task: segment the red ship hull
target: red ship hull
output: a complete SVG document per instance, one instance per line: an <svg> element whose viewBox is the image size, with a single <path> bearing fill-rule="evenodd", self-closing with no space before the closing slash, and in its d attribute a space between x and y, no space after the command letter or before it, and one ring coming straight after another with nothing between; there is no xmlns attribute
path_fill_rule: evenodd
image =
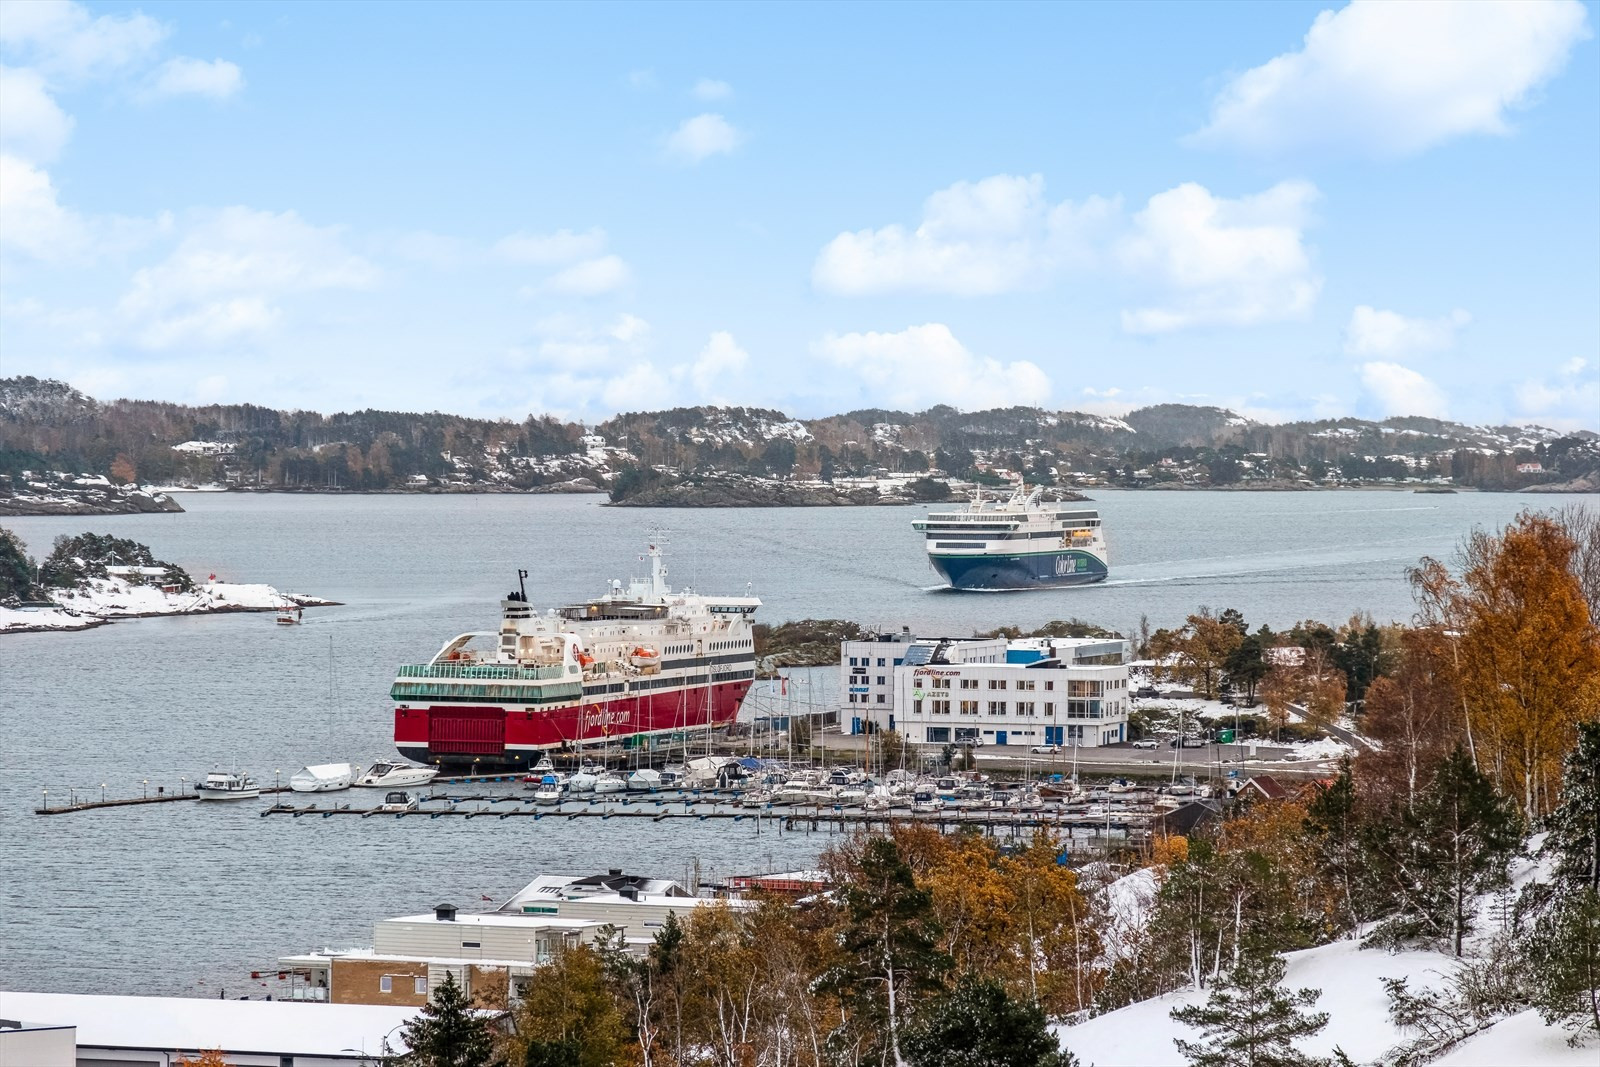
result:
<svg viewBox="0 0 1600 1067"><path fill-rule="evenodd" d="M554 708L441 703L398 705L395 710L395 743L402 756L419 763L471 768L482 772L517 769L531 765L546 751L617 740L628 737L725 726L733 722L752 681L746 679L689 687L605 702L587 702Z"/></svg>

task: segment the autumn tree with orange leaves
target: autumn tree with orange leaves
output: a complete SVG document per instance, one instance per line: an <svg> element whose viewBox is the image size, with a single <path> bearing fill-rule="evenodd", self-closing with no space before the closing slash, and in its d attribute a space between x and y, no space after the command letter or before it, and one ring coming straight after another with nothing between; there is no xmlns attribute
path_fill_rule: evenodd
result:
<svg viewBox="0 0 1600 1067"><path fill-rule="evenodd" d="M1548 810L1556 798L1562 756L1573 746L1578 722L1600 715L1600 639L1573 566L1578 547L1563 524L1544 515L1525 512L1498 536L1478 529L1461 545L1459 575L1427 557L1410 573L1420 608L1420 622L1446 643L1459 706L1456 717L1471 757L1502 793L1515 798L1529 818Z"/></svg>

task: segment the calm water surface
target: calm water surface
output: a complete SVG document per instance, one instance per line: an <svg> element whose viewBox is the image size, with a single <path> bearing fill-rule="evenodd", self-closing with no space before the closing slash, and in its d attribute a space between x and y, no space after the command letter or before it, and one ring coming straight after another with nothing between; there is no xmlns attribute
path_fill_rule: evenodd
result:
<svg viewBox="0 0 1600 1067"><path fill-rule="evenodd" d="M828 616L946 635L1076 616L1115 628L1171 625L1200 606L1240 608L1251 622L1283 626L1308 617L1337 621L1366 610L1382 621L1411 615L1402 570L1423 554L1444 555L1474 524L1501 525L1525 506L1548 507L1567 499L1480 494L1099 492L1112 552L1112 579L1098 586L992 595L938 592L905 508L649 511L600 508L597 497L323 497L186 494L183 515L7 520L39 557L57 535L92 529L135 539L191 571L337 599L346 606L309 612L303 627L277 628L266 614L128 621L82 633L0 637L0 880L10 912L0 939L0 988L119 993L268 993L246 976L285 953L368 941L373 920L447 901L474 907L483 895L499 900L542 871L586 871L620 865L679 877L696 858L709 875L810 863L827 838L730 825L579 820L260 819L258 805L171 804L45 819L30 814L47 787L53 804L71 792L127 796L237 761L267 783L308 763L391 753L386 692L396 663L425 660L456 632L493 627L498 600L525 567L533 600L544 606L600 592L604 581L634 574L650 525L666 526L673 583L762 596L766 621ZM832 678L824 671L813 689L825 700Z"/></svg>

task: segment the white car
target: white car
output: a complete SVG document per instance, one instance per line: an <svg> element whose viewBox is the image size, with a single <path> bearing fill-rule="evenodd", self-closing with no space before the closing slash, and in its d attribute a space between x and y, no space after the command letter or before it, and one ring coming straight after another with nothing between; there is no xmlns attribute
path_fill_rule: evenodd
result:
<svg viewBox="0 0 1600 1067"><path fill-rule="evenodd" d="M1159 743L1153 739L1144 739L1133 742L1132 747L1135 749L1156 749Z"/></svg>
<svg viewBox="0 0 1600 1067"><path fill-rule="evenodd" d="M1031 752L1042 754L1054 754L1059 753L1060 747L1053 744L1032 745Z"/></svg>

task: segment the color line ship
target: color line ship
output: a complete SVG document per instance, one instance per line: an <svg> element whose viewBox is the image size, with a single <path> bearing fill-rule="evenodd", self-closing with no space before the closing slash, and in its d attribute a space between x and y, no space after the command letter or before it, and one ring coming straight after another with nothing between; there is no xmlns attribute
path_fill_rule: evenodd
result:
<svg viewBox="0 0 1600 1067"><path fill-rule="evenodd" d="M1073 510L1070 505L1042 502L1040 490L1023 486L1004 501L985 501L980 494L959 510L929 513L925 519L912 521L913 528L924 533L930 565L956 590L1008 590L1092 583L1104 580L1108 573L1107 547L1098 510Z"/></svg>
<svg viewBox="0 0 1600 1067"><path fill-rule="evenodd" d="M401 755L418 762L487 773L527 768L546 750L572 749L618 741L636 745L643 738L723 727L732 722L753 681L756 663L751 619L761 602L756 597L712 597L670 588L660 547L649 545L646 555L651 567L650 578L612 582L604 596L539 614L528 600L522 571L518 586L503 602L499 630L463 633L446 643L428 663L401 666L392 688L396 745Z"/></svg>

